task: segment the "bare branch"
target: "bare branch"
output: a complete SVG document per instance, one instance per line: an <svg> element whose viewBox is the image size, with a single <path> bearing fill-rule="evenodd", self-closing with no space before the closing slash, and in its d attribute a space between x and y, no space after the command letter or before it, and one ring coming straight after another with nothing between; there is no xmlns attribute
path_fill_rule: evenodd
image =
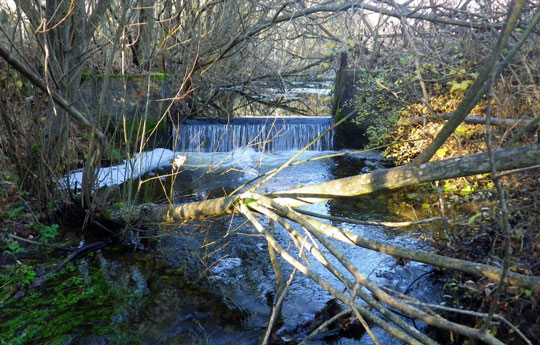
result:
<svg viewBox="0 0 540 345"><path fill-rule="evenodd" d="M3 59L32 83L43 91L48 92L48 87L43 79L18 60L15 56L10 53L9 49L0 42L0 55ZM95 130L96 135L104 147L107 141L106 137L99 128L94 128L94 126L90 120L66 100L55 90L51 89L51 94L54 100L75 120L84 126L91 130Z"/></svg>
<svg viewBox="0 0 540 345"><path fill-rule="evenodd" d="M415 158L414 163L418 165L429 161L436 152L452 134L459 125L468 115L473 108L488 90L491 86L490 80L494 82L495 78L499 75L506 64L510 61L520 48L525 39L540 20L540 6L534 18L520 40L506 57L503 63L494 70L496 62L498 59L517 23L518 18L525 4L526 0L515 0L509 11L507 23L501 31L497 42L485 62L484 67L467 92L462 102L461 102L451 118L439 132L431 144L421 153Z"/></svg>

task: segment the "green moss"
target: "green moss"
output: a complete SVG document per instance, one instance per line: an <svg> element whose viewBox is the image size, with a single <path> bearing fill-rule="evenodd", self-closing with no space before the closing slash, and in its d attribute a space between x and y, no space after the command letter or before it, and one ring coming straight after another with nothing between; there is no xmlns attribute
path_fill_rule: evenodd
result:
<svg viewBox="0 0 540 345"><path fill-rule="evenodd" d="M166 129L165 122L166 121L157 121L149 119L147 119L146 122L146 129L147 131L151 131L155 129L157 126L157 130L159 131L163 131Z"/></svg>
<svg viewBox="0 0 540 345"><path fill-rule="evenodd" d="M104 212L103 217L106 220L110 220L111 218L111 211L108 209Z"/></svg>
<svg viewBox="0 0 540 345"><path fill-rule="evenodd" d="M342 112L341 108L339 108L336 110L335 117L335 122L337 122L341 120L343 116L342 117Z"/></svg>
<svg viewBox="0 0 540 345"><path fill-rule="evenodd" d="M167 78L168 78L169 74L167 73L151 73L150 76L158 79L163 81L164 80Z"/></svg>
<svg viewBox="0 0 540 345"><path fill-rule="evenodd" d="M127 326L121 322L113 325L113 319L127 302L129 292L106 282L100 269L92 266L88 275L84 277L74 265L69 266L50 279L39 289L30 289L26 291L26 296L19 300L15 299L2 291L2 314L0 314L0 344L55 343L74 334L106 334L111 337L122 336ZM0 285L13 283L14 275L10 273L0 275Z"/></svg>

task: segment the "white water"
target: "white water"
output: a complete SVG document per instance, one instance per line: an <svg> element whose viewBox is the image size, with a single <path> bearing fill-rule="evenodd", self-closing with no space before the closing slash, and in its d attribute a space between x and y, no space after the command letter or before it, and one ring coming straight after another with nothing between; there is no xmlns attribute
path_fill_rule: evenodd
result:
<svg viewBox="0 0 540 345"><path fill-rule="evenodd" d="M146 173L163 167L172 166L172 163L177 153L167 149L158 148L152 151L136 154L133 158L124 160L122 164L114 166L100 168L97 173L96 182L96 187L99 188L121 184L130 179L135 179ZM70 173L60 181L61 186L68 187L71 189L81 188L83 179L83 171L80 169Z"/></svg>
<svg viewBox="0 0 540 345"><path fill-rule="evenodd" d="M99 188L121 184L130 179L135 179L146 173L171 166L174 159L178 154L189 157L184 165L191 168L205 166L213 168L226 167L238 167L254 176L257 168L263 160L263 153L274 152L275 156L266 157L271 160L283 156L283 152L302 149L327 130L332 125L332 119L328 117L298 117L280 118L242 117L226 121L217 119L211 120L187 120L173 131L173 150L158 148L148 152L142 152L135 154L133 158L125 160L121 165L100 168L97 172L96 183L94 187ZM60 181L61 186L73 189L81 188L83 179L83 170L77 170L72 172ZM333 147L333 133L329 132L308 148L309 151L319 151L328 150Z"/></svg>
<svg viewBox="0 0 540 345"><path fill-rule="evenodd" d="M306 146L329 128L332 123L332 119L328 117L310 117L270 118L244 117L240 118L234 118L229 121L217 120L186 120L175 129L173 135L173 148L178 151L194 152L198 151L205 152L228 152L241 148L251 147L258 151L267 151L274 152L300 149ZM333 134L330 132L309 147L309 150L321 151L333 149Z"/></svg>

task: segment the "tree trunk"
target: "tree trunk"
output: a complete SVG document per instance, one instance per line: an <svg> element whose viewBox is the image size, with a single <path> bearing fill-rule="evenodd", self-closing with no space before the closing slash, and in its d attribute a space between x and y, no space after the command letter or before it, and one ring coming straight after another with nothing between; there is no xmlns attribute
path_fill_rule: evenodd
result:
<svg viewBox="0 0 540 345"><path fill-rule="evenodd" d="M87 1L79 0L70 1L46 0L44 6L45 12L42 16L43 7L40 1L21 0L19 5L29 19L32 29L44 51L43 64L43 79L38 76L1 47L0 55L27 77L37 86L45 90L50 99L46 120L41 141L41 163L37 170L42 173L38 178L42 181L50 180L53 175L65 173L71 160L66 153L70 136L71 121L70 116L82 122L99 140L91 142L86 158L83 183L85 205L91 209L91 195L94 184L93 172L100 160L104 147L105 139L93 117L81 114L74 106L80 98L81 76L89 53L88 46L105 13L111 4L110 0L98 0L90 6ZM52 184L47 194L54 195Z"/></svg>
<svg viewBox="0 0 540 345"><path fill-rule="evenodd" d="M86 32L86 25L84 9L85 3L79 0L76 3L56 0L46 0L46 19L43 25L38 31L38 37L51 55L45 57L44 64L49 72L45 77L50 89L57 89L67 101L72 104L77 102L78 96L77 90L79 89L83 67L83 59L87 49L87 43L89 39ZM65 163L65 150L68 145L70 123L68 115L63 109L50 100L43 140L43 153L52 168L62 170Z"/></svg>
<svg viewBox="0 0 540 345"><path fill-rule="evenodd" d="M282 192L274 192L267 194L280 204L295 207L320 202L339 197L357 196L383 190L391 190L423 183L485 173L489 173L491 170L487 152L440 161L427 163L418 166L410 164L394 168L374 171L369 173L335 180ZM107 219L120 223L129 223L137 221L158 222L186 221L211 217L217 217L232 213L237 196L230 196L220 198L183 204L155 204L149 203L136 206L121 206L110 209L107 213ZM501 171L522 168L540 164L540 144L499 150L495 152L496 170Z"/></svg>

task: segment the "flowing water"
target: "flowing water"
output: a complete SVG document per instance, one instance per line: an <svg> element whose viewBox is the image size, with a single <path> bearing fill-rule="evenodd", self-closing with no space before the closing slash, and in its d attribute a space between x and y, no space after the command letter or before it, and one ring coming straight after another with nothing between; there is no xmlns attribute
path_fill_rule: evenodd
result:
<svg viewBox="0 0 540 345"><path fill-rule="evenodd" d="M325 131L333 121L331 117L243 117L227 119L204 119L184 120L173 132L173 147L175 151L230 152L236 149L251 147L258 151L266 151L275 152L303 148ZM332 149L333 137L331 132L312 145L309 149L319 151Z"/></svg>
<svg viewBox="0 0 540 345"><path fill-rule="evenodd" d="M270 315L274 289L274 274L269 261L267 244L241 216L237 215L223 219L203 221L171 227L160 240L151 259L139 253L122 258L126 262L132 262L142 271L148 285L147 302L139 313L132 327L145 336L141 339L148 344L259 344ZM272 132L261 128L260 123L239 125L232 130L218 127L214 122L206 130L204 124L195 123L192 128L183 128L180 133L206 133L196 145L199 150L187 151L188 146L181 146L187 159L174 181L167 180L157 183L164 190L173 192L173 202L184 202L217 197L227 194L256 177L280 166L296 153L300 142L304 145L328 127L328 122L314 124L315 130L306 130L305 124L287 123L286 133L297 136L294 144L286 140L265 146L255 145L245 148L235 148L240 142L224 143L223 138L235 139L239 136L266 137ZM307 162L286 168L255 192L263 193L323 182L384 167L386 161L377 153L359 153L336 157L331 155L348 153L330 151L331 139L330 135L320 148L304 152L297 160ZM432 302L437 299L437 290L427 278L431 267L416 263L398 264L392 257L335 241L335 246L347 255L350 260L374 281L402 292L410 289L413 296ZM281 325L275 336L282 343L296 343L308 334L306 327L332 298L326 291L298 272L295 277L283 306ZM380 220L397 219L386 209L384 193L372 198L352 198L306 206L307 210L328 215L351 217L366 220ZM404 230L335 222L329 222L343 229L375 239L417 249L419 245L414 235ZM370 338L360 333L355 337L334 337L331 344L372 344ZM340 289L342 285L321 265L311 258L311 269ZM400 344L375 326L374 331L381 344ZM289 236L282 228L276 226L276 236L283 246L291 248ZM286 263L281 262L286 280L292 271ZM329 344L324 339L316 339L310 344ZM207 142L227 149L217 150Z"/></svg>

